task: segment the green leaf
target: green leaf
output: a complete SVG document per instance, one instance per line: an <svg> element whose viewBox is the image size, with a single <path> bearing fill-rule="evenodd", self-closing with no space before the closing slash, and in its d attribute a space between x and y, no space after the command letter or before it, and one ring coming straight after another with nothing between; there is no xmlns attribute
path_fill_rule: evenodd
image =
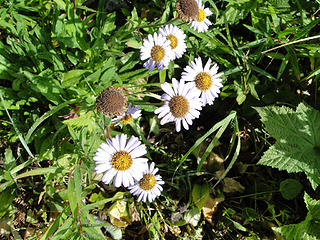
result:
<svg viewBox="0 0 320 240"><path fill-rule="evenodd" d="M78 129L82 128L87 127L89 132L93 132L96 128L97 127L94 116L94 112L93 111L89 111L85 113L78 117L66 120L63 121L63 123L70 127L71 127L74 129Z"/></svg>
<svg viewBox="0 0 320 240"><path fill-rule="evenodd" d="M25 149L29 155L29 157L30 155L33 159L34 157L29 148L25 140L17 127L15 123L11 117L11 115L9 113L7 108L3 97L1 91L0 92L0 96L2 103L3 106L13 127L15 131L18 136L18 137Z"/></svg>
<svg viewBox="0 0 320 240"><path fill-rule="evenodd" d="M294 50L293 47L289 46L287 46L285 47L289 55L290 56L289 61L291 64L294 71L294 73L297 79L300 80L300 73L298 60L297 55Z"/></svg>
<svg viewBox="0 0 320 240"><path fill-rule="evenodd" d="M301 191L303 187L300 182L294 179L286 179L280 183L280 192L283 198L288 199L286 200L291 200L295 198Z"/></svg>
<svg viewBox="0 0 320 240"><path fill-rule="evenodd" d="M68 172L69 171L62 169L64 168L51 167L47 167L49 168L39 168L35 169L22 173L15 177L15 180L26 177L34 176L38 175L42 175L50 173L55 173L62 172L64 174Z"/></svg>
<svg viewBox="0 0 320 240"><path fill-rule="evenodd" d="M209 195L209 187L208 183L203 183L205 184L194 184L192 192L192 199L195 204L198 208L200 211L202 208L206 203L208 199Z"/></svg>
<svg viewBox="0 0 320 240"><path fill-rule="evenodd" d="M44 114L34 122L32 126L30 128L25 138L26 142L28 142L32 134L39 125L49 117L63 108L75 102L75 100L69 100L54 107L49 111Z"/></svg>
<svg viewBox="0 0 320 240"><path fill-rule="evenodd" d="M305 192L304 199L307 206L308 212L308 213L305 219L301 222L297 224L293 224L287 225L280 227L273 228L275 231L280 233L285 237L288 239L300 240L303 239L319 239L320 237L320 201L318 200L314 200L306 193Z"/></svg>
<svg viewBox="0 0 320 240"><path fill-rule="evenodd" d="M255 108L258 112L261 118L261 120L265 125L266 130L277 140L275 144L268 149L264 154L258 164L269 166L290 172L304 172L311 183L312 187L315 189L320 183L320 113L316 110L304 103L300 103L295 111L285 106L279 107L269 107Z"/></svg>
<svg viewBox="0 0 320 240"><path fill-rule="evenodd" d="M116 13L114 12L109 14L108 14L102 30L102 33L108 35L110 35L113 30L115 30L116 26L115 23Z"/></svg>
<svg viewBox="0 0 320 240"><path fill-rule="evenodd" d="M64 73L61 85L62 85L63 88L67 88L71 86L76 86L82 77L83 74L89 71L87 70L71 70L71 71Z"/></svg>
<svg viewBox="0 0 320 240"><path fill-rule="evenodd" d="M5 150L3 166L5 170L9 171L13 169L16 165L16 160L12 153L12 150L9 148L8 148Z"/></svg>
<svg viewBox="0 0 320 240"><path fill-rule="evenodd" d="M13 194L12 194L10 189L6 189L6 190L1 192L0 195L0 203L1 201L0 210L0 218L2 218L10 209L10 207L12 203L14 198Z"/></svg>

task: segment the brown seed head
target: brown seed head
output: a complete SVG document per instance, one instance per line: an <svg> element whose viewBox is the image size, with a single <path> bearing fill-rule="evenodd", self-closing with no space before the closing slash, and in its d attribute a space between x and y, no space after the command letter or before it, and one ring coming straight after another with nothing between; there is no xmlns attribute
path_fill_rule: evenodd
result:
<svg viewBox="0 0 320 240"><path fill-rule="evenodd" d="M176 10L180 19L184 21L189 22L193 20L197 20L198 18L199 12L199 8L197 2L194 0L177 0L176 5Z"/></svg>
<svg viewBox="0 0 320 240"><path fill-rule="evenodd" d="M169 106L171 114L176 118L181 118L185 116L188 113L189 109L189 103L187 99L183 96L175 96L173 97L172 97L169 103Z"/></svg>
<svg viewBox="0 0 320 240"><path fill-rule="evenodd" d="M97 98L96 100L97 104L97 109L105 115L111 117L118 115L122 115L127 105L127 100L129 99L125 96L124 96L122 87L115 87L111 86L103 91L101 93Z"/></svg>

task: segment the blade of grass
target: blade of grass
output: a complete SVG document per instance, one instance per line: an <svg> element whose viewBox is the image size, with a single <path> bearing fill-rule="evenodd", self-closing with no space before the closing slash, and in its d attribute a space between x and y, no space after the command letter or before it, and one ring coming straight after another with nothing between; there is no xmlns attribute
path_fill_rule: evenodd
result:
<svg viewBox="0 0 320 240"><path fill-rule="evenodd" d="M49 167L47 168L39 168L28 171L20 174L14 178L15 180L27 177L39 175L43 175L49 173L57 173L57 171L59 171L65 174L65 173L69 172L68 171L62 168L54 167Z"/></svg>
<svg viewBox="0 0 320 240"><path fill-rule="evenodd" d="M1 92L0 91L0 95L2 103L3 106L15 131L18 136L18 137L22 144L25 149L29 155L30 156L33 158L34 158L34 156L30 150L25 140L17 127L14 122L9 113L4 101L4 99Z"/></svg>
<svg viewBox="0 0 320 240"><path fill-rule="evenodd" d="M218 142L218 140L226 129L229 124L224 124L218 131L209 145L202 156L197 168L197 172L200 172L202 166L204 162L210 153L214 146L216 146Z"/></svg>
<svg viewBox="0 0 320 240"><path fill-rule="evenodd" d="M55 113L62 109L70 104L72 104L76 102L76 100L74 99L72 100L70 100L58 105L49 111L43 114L40 118L35 121L29 130L25 138L25 141L28 142L32 134L39 125L44 121Z"/></svg>
<svg viewBox="0 0 320 240"><path fill-rule="evenodd" d="M286 68L287 65L289 61L289 54L287 54L283 59L279 68L277 75L277 80L279 80L283 73Z"/></svg>
<svg viewBox="0 0 320 240"><path fill-rule="evenodd" d="M300 73L298 60L297 55L291 46L287 46L285 47L287 51L290 56L290 62L295 74L295 75L298 81L299 79L300 81Z"/></svg>
<svg viewBox="0 0 320 240"><path fill-rule="evenodd" d="M219 184L221 180L225 177L230 170L234 164L239 155L241 146L241 143L240 134L237 134L239 131L238 121L236 117L234 119L234 133L231 141L231 145L229 149L231 154L231 152L235 143L236 137L237 139L237 143L235 151L229 165L228 166L224 172L220 177L213 187L214 188ZM230 154L227 154L229 155L225 158L228 158Z"/></svg>
<svg viewBox="0 0 320 240"><path fill-rule="evenodd" d="M228 125L236 116L236 112L234 111L232 111L228 116L219 122L217 123L203 135L203 136L199 138L189 150L181 159L179 164L176 168L172 177L172 180L176 172L184 162L187 158L202 142L210 135L215 131L225 125Z"/></svg>
<svg viewBox="0 0 320 240"><path fill-rule="evenodd" d="M316 35L316 36L309 37L307 38L301 39L287 43L284 44L267 50L262 52L262 54L264 54L277 49L280 48L290 45L301 42L315 39L320 38L320 35Z"/></svg>

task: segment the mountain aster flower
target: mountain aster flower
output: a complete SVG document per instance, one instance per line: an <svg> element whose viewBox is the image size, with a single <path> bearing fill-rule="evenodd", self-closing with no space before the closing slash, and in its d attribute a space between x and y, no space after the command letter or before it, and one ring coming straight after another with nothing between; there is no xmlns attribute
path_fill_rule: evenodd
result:
<svg viewBox="0 0 320 240"><path fill-rule="evenodd" d="M134 184L134 180L140 180L143 176L143 172L148 166L147 161L149 159L141 157L147 153L146 146L139 141L137 137L132 136L127 143L127 135L121 134L120 136L116 135L112 140L106 139L106 143L102 143L97 150L96 154L93 158L96 164L95 170L98 174L105 172L102 178L102 181L107 184L113 179L113 183L115 187L119 187L123 184L124 188Z"/></svg>
<svg viewBox="0 0 320 240"><path fill-rule="evenodd" d="M155 32L153 36L149 33L148 38L143 40L143 44L140 48L140 52L141 52L140 56L141 60L145 60L148 59L148 61L144 63L143 67L149 68L149 71L152 71L155 67L159 68L157 69L162 71L164 66L168 66L169 62L174 58L174 54L171 49L170 42L170 41L166 39L167 38Z"/></svg>
<svg viewBox="0 0 320 240"><path fill-rule="evenodd" d="M115 123L116 126L120 125L124 125L128 124L134 119L136 119L140 117L141 115L141 111L139 107L140 106L132 106L132 105L130 102L127 111L124 111L122 115L120 116L115 117L117 118L112 119L112 123Z"/></svg>
<svg viewBox="0 0 320 240"><path fill-rule="evenodd" d="M181 121L184 128L188 130L190 125L192 124L192 120L199 117L200 112L198 111L202 109L202 103L198 91L194 91L195 89L192 85L192 83L185 84L184 79L179 82L174 78L172 79L173 89L168 82L161 84L161 87L165 93L161 96L164 101L164 105L160 107L155 110L155 114L159 114L158 117L163 119L159 122L162 125L169 122L175 122L176 126L176 130L178 133L181 129Z"/></svg>
<svg viewBox="0 0 320 240"><path fill-rule="evenodd" d="M189 66L185 67L184 71L182 75L181 79L187 82L191 82L193 87L195 87L195 91L199 93L202 100L203 107L207 104L212 105L215 98L217 98L220 92L220 88L224 85L221 84L222 79L220 77L224 73L218 73L218 67L216 63L212 68L211 65L211 59L209 58L204 68L200 56L193 61L189 63Z"/></svg>
<svg viewBox="0 0 320 240"><path fill-rule="evenodd" d="M161 185L165 184L160 175L156 175L157 171L158 173L158 168L155 168L155 164L152 162L149 168L144 171L143 176L140 180L133 185L128 188L129 190L130 188L130 193L135 196L139 195L138 200L138 201L142 200L144 202L148 201L151 202L160 195L163 189Z"/></svg>
<svg viewBox="0 0 320 240"><path fill-rule="evenodd" d="M184 40L186 36L183 31L176 26L172 25L167 25L161 28L160 29L159 31L161 35L162 35L167 38L166 39L170 41L170 45L172 50L174 54L174 59L171 60L173 60L177 58L181 58L184 53L185 52L187 47L185 42Z"/></svg>
<svg viewBox="0 0 320 240"><path fill-rule="evenodd" d="M206 18L211 15L212 15L212 13L209 8L204 8L204 5L202 4L202 0L196 0L198 4L199 8L199 13L197 18L190 23L192 28L197 31L201 33L207 31L209 26L213 24Z"/></svg>

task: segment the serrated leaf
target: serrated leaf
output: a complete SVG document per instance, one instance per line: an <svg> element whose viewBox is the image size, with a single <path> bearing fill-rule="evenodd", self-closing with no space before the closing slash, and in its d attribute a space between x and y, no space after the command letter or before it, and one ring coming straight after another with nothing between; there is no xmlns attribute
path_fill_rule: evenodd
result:
<svg viewBox="0 0 320 240"><path fill-rule="evenodd" d="M87 127L89 132L93 132L96 128L96 125L94 117L94 112L92 111L88 111L88 112L78 117L70 119L63 121L63 123L75 129L77 129Z"/></svg>
<svg viewBox="0 0 320 240"><path fill-rule="evenodd" d="M205 184L195 184L193 187L192 193L192 197L193 201L198 208L200 211L202 207L205 206L206 203L208 199L209 195L209 187L208 183L203 183Z"/></svg>
<svg viewBox="0 0 320 240"><path fill-rule="evenodd" d="M304 198L306 204L309 211L305 219L301 222L297 224L293 224L287 225L280 227L274 228L272 229L280 233L285 237L288 239L300 240L301 239L319 239L320 237L320 201L312 199L307 193L305 193Z"/></svg>
<svg viewBox="0 0 320 240"><path fill-rule="evenodd" d="M264 154L258 164L269 166L290 172L304 172L311 183L312 187L315 189L320 183L320 113L316 110L304 103L300 103L295 111L287 107L271 107L255 108L258 112L261 118L261 120L265 125L266 130L277 140L275 144L268 149Z"/></svg>
<svg viewBox="0 0 320 240"><path fill-rule="evenodd" d="M301 191L303 187L300 182L294 179L286 179L280 183L280 192L283 198L288 199L286 200L291 200L295 198Z"/></svg>

